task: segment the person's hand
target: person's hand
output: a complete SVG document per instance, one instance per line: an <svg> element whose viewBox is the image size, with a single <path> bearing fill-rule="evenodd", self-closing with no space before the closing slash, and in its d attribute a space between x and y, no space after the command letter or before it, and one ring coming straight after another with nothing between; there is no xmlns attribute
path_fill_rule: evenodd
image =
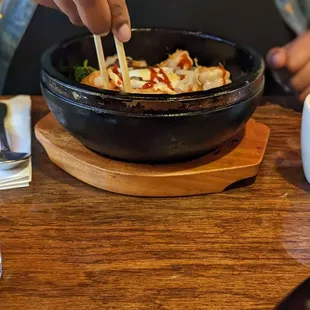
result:
<svg viewBox="0 0 310 310"><path fill-rule="evenodd" d="M76 25L85 25L93 34L104 35L112 31L117 38L122 42L126 42L130 39L131 35L130 22L129 15L126 3L126 0L36 0L37 3L48 7L59 9L67 15L72 23Z"/></svg>
<svg viewBox="0 0 310 310"><path fill-rule="evenodd" d="M276 71L282 69L286 69L290 75L289 85L295 92L299 94L299 99L303 102L309 93L310 95L310 31L307 31L285 46L284 47L274 48L270 50L267 56L267 61L272 70Z"/></svg>

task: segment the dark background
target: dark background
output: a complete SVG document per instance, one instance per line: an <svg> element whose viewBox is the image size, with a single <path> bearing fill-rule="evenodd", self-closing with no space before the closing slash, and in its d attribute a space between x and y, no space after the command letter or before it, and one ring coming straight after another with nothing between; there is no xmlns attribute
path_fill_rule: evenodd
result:
<svg viewBox="0 0 310 310"><path fill-rule="evenodd" d="M152 0L127 0L133 27L148 27L146 26L180 28L203 31L227 37L252 46L265 57L268 50L273 47L284 44L294 38L294 34L290 31L281 18L272 0ZM40 57L43 51L51 45L72 36L87 32L85 28L72 26L64 15L56 11L39 7L36 12L26 33L17 51L9 70L4 90L4 94L40 94L39 82L40 62ZM283 94L282 89L273 81L267 68L266 75L267 82L265 91L265 95L276 95Z"/></svg>

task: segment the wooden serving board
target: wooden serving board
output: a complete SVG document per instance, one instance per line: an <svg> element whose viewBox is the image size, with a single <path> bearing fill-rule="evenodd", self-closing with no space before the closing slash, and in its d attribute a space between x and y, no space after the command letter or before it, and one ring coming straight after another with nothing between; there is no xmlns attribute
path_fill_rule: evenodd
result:
<svg viewBox="0 0 310 310"><path fill-rule="evenodd" d="M237 181L257 176L265 153L269 138L270 132L268 127L251 119L245 127L244 131L225 143L221 148L203 157L184 163L152 165L148 164L140 164L123 162L103 157L93 152L84 146L60 125L50 113L37 123L35 130L36 136L45 149L52 162L74 177L86 183L98 188L116 193L135 196L156 197L186 196L220 192Z"/></svg>

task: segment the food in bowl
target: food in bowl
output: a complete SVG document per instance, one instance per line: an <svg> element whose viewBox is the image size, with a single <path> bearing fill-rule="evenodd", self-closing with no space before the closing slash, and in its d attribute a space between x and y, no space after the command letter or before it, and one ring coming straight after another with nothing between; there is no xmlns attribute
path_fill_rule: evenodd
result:
<svg viewBox="0 0 310 310"><path fill-rule="evenodd" d="M127 60L131 84L134 92L139 93L169 94L172 95L191 92L204 91L226 85L232 82L230 78L231 74L221 65L208 67L199 65L197 59L192 59L188 51L182 50L178 50L172 54L165 60L154 66L149 66L145 60L134 60L128 56ZM76 81L89 86L104 89L104 83L100 71L88 65L87 59L82 65L75 68L75 77ZM109 77L109 90L123 91L123 81L117 55L107 57L106 64Z"/></svg>
<svg viewBox="0 0 310 310"><path fill-rule="evenodd" d="M188 51L191 56L198 59L199 63L210 67L222 64L231 73L232 83L209 90L177 94L176 95L147 93L127 93L91 87L76 81L74 77L74 68L77 64L81 65L86 58L93 67L99 67L93 36L89 34L67 40L49 48L42 57L41 87L44 97L50 109L58 122L85 146L99 154L115 159L129 162L150 163L168 163L190 160L210 152L242 130L260 103L264 86L264 60L255 50L242 44L209 34L185 30L143 28L133 30L131 39L126 45L126 53L134 59L144 59L150 64L159 64L171 54L178 50ZM115 42L112 34L103 39L105 55L115 55Z"/></svg>

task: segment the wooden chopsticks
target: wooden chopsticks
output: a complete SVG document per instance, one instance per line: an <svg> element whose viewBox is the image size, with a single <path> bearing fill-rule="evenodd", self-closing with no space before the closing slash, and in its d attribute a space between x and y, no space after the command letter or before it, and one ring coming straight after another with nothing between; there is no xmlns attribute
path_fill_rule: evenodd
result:
<svg viewBox="0 0 310 310"><path fill-rule="evenodd" d="M120 68L122 76L124 89L125 92L130 93L133 91L132 88L129 74L128 69L127 60L125 52L123 43L121 42L114 35L114 39L117 53L119 62L120 64ZM109 90L109 77L108 72L106 66L105 58L102 44L101 37L97 35L94 35L94 38L97 55L100 70L102 78L103 78L104 87Z"/></svg>
<svg viewBox="0 0 310 310"><path fill-rule="evenodd" d="M105 89L109 89L109 77L108 72L106 66L104 53L102 44L101 37L97 35L94 35L94 39L97 55L101 76L103 80L103 84Z"/></svg>
<svg viewBox="0 0 310 310"><path fill-rule="evenodd" d="M125 52L123 43L121 42L114 36L115 44L119 61L123 82L125 92L132 92L132 90L130 78L128 69L127 60Z"/></svg>

